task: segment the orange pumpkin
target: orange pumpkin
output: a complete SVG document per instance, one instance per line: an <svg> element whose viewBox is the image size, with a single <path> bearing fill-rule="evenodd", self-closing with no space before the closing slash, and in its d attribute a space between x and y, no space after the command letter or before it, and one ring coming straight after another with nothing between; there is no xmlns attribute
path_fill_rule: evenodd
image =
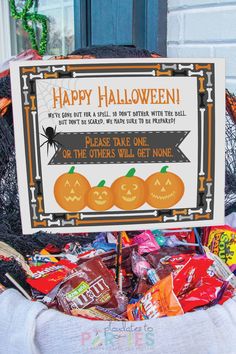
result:
<svg viewBox="0 0 236 354"><path fill-rule="evenodd" d="M83 175L74 172L75 167L73 165L68 173L63 174L59 176L55 183L54 188L54 195L57 202L62 208L66 210L71 212L75 212L83 209L86 205L86 195L88 191L91 187L87 179Z"/></svg>
<svg viewBox="0 0 236 354"><path fill-rule="evenodd" d="M113 205L113 196L112 192L110 188L105 186L105 180L102 180L97 186L90 189L87 196L87 203L89 207L93 210L100 211L104 211L110 209Z"/></svg>
<svg viewBox="0 0 236 354"><path fill-rule="evenodd" d="M147 196L146 200L148 204L155 208L163 208L161 209L169 208L176 204L182 197L184 193L185 187L184 189L184 184L181 178L175 174L171 172L167 172L168 166L164 166L160 172L155 173L148 177L145 183L147 190Z"/></svg>
<svg viewBox="0 0 236 354"><path fill-rule="evenodd" d="M128 171L126 175L119 178L114 181L111 187L113 194L114 198L114 202L117 207L124 210L130 210L137 209L145 203L145 198L146 190L144 181L140 177L134 176L136 170L133 168Z"/></svg>

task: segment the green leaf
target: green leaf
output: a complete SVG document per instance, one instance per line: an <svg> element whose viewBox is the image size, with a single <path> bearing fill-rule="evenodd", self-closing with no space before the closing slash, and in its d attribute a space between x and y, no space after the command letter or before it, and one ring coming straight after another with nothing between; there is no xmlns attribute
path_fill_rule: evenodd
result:
<svg viewBox="0 0 236 354"><path fill-rule="evenodd" d="M75 166L72 166L69 171L68 174L73 174L75 169Z"/></svg>
<svg viewBox="0 0 236 354"><path fill-rule="evenodd" d="M126 175L126 177L133 177L136 171L136 169L135 168L131 168Z"/></svg>
<svg viewBox="0 0 236 354"><path fill-rule="evenodd" d="M167 173L167 168L169 168L169 166L165 166L161 168L160 173Z"/></svg>
<svg viewBox="0 0 236 354"><path fill-rule="evenodd" d="M98 187L104 187L104 186L106 182L105 180L101 180L97 186Z"/></svg>

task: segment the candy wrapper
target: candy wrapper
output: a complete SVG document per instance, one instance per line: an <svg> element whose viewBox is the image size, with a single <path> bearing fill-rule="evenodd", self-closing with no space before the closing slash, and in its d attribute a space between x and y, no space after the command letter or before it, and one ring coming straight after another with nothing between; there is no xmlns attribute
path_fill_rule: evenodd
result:
<svg viewBox="0 0 236 354"><path fill-rule="evenodd" d="M236 264L236 230L233 229L227 226L223 226L219 227L211 227L208 237L206 241L206 245L212 253L213 253L219 256L228 266L232 266Z"/></svg>
<svg viewBox="0 0 236 354"><path fill-rule="evenodd" d="M117 297L118 289L113 277L101 259L98 258L92 259L80 265L68 275L57 294L57 298L59 309L68 314L72 314L75 309L82 308L80 309L89 308L95 306L101 306L107 308L117 308L118 304Z"/></svg>
<svg viewBox="0 0 236 354"><path fill-rule="evenodd" d="M152 268L151 267L150 264L146 261L144 257L140 256L137 252L133 251L132 254L131 258L132 262L132 268L133 272L138 278L145 277L147 276L147 271Z"/></svg>
<svg viewBox="0 0 236 354"><path fill-rule="evenodd" d="M179 270L183 267L192 256L192 251L186 250L182 250L182 247L178 247L174 248L163 248L156 252L153 252L144 257L156 271L157 274L160 279L162 279L178 269Z"/></svg>
<svg viewBox="0 0 236 354"><path fill-rule="evenodd" d="M71 270L77 267L77 265L70 262L66 260L62 260L56 263L49 263L39 266L35 266L29 267L33 274L32 277L27 278L27 283L33 288L44 294L47 294L67 276Z"/></svg>
<svg viewBox="0 0 236 354"><path fill-rule="evenodd" d="M210 250L206 247L204 247L205 253L206 251L206 256L210 259L212 259L214 263L213 263L211 267L210 267L212 270L218 277L219 278L229 282L232 287L235 288L236 288L236 277L232 272L228 266L216 255L209 251Z"/></svg>
<svg viewBox="0 0 236 354"><path fill-rule="evenodd" d="M185 264L183 268L176 273L174 275L174 291L175 293L178 297L187 292L195 288L197 284L203 276L207 275L207 271L209 267L213 264L213 261L209 259L204 256L195 256L191 258L190 258L188 262Z"/></svg>
<svg viewBox="0 0 236 354"><path fill-rule="evenodd" d="M184 312L187 312L191 311L195 308L200 307L207 305L217 299L217 297L224 284L224 282L220 280L215 277L210 277L209 275L205 275L200 281L200 285L186 294L180 299L179 300Z"/></svg>
<svg viewBox="0 0 236 354"><path fill-rule="evenodd" d="M187 263L192 257L192 255L188 254L181 254L183 253L175 255L163 257L160 261L163 265L169 265L172 267L173 271L180 271Z"/></svg>
<svg viewBox="0 0 236 354"><path fill-rule="evenodd" d="M138 253L141 255L145 253L149 253L153 251L156 251L160 249L160 247L156 241L154 236L151 231L145 231L140 234L134 237L133 242L137 244L138 244Z"/></svg>
<svg viewBox="0 0 236 354"><path fill-rule="evenodd" d="M78 308L74 309L71 310L72 315L75 316L86 318L91 320L95 320L114 321L126 321L128 320L124 317L120 315L115 313L115 312L105 308L99 307L101 306L95 306L97 307L92 307L88 309L82 309Z"/></svg>
<svg viewBox="0 0 236 354"><path fill-rule="evenodd" d="M173 279L172 275L170 275L160 281L156 284L135 304L128 305L127 310L128 319L131 321L142 320L167 316L174 316L178 315L183 314L182 308L177 298L174 293L173 288Z"/></svg>

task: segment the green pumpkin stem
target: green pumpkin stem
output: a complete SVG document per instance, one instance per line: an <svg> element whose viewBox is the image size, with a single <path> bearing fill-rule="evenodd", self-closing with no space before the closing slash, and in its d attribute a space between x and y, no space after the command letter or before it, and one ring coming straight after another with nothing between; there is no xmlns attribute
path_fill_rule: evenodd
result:
<svg viewBox="0 0 236 354"><path fill-rule="evenodd" d="M135 168L131 168L126 175L126 177L133 177L136 171Z"/></svg>
<svg viewBox="0 0 236 354"><path fill-rule="evenodd" d="M169 168L169 166L163 166L160 171L160 173L167 173L167 168Z"/></svg>
<svg viewBox="0 0 236 354"><path fill-rule="evenodd" d="M98 187L105 187L103 186L107 183L106 182L105 180L101 180L97 186Z"/></svg>
<svg viewBox="0 0 236 354"><path fill-rule="evenodd" d="M75 169L75 166L72 166L69 171L68 174L73 174Z"/></svg>

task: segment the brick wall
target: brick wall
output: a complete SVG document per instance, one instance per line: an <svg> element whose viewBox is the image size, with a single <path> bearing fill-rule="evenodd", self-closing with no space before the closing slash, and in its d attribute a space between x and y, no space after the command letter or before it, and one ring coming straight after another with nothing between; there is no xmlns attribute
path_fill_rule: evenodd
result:
<svg viewBox="0 0 236 354"><path fill-rule="evenodd" d="M226 87L232 92L236 93L236 0L168 0L168 14L167 37L167 52L169 57L217 57L226 59Z"/></svg>

